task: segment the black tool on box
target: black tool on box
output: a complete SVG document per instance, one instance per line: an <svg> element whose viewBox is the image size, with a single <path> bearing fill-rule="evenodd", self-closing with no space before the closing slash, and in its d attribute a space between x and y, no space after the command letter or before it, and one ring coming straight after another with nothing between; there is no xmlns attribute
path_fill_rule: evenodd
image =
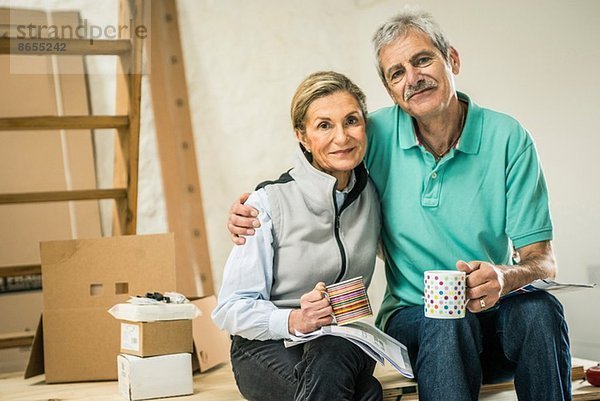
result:
<svg viewBox="0 0 600 401"><path fill-rule="evenodd" d="M159 302L169 303L171 302L170 297L162 295L161 293L157 292L147 292L145 296L144 297L146 298L153 299ZM136 296L141 298L141 296Z"/></svg>

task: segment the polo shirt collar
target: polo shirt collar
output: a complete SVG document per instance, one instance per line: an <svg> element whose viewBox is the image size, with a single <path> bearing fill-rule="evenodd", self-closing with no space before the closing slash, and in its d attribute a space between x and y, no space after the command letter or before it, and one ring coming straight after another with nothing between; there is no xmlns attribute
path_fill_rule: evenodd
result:
<svg viewBox="0 0 600 401"><path fill-rule="evenodd" d="M483 128L483 114L482 109L465 94L457 91L458 98L468 103L468 112L463 131L458 143L457 150L467 154L477 154L479 150L480 146Z"/></svg>
<svg viewBox="0 0 600 401"><path fill-rule="evenodd" d="M457 146L457 150L467 154L474 154L478 153L480 145L483 125L483 114L481 108L476 104L465 94L461 92L457 92L458 98L468 103L468 112L462 134ZM396 106L398 110L398 118L400 147L403 149L409 149L419 145L411 116Z"/></svg>
<svg viewBox="0 0 600 401"><path fill-rule="evenodd" d="M412 119L413 118L396 104L396 110L398 114L398 126L400 149L409 149L418 146L418 142Z"/></svg>

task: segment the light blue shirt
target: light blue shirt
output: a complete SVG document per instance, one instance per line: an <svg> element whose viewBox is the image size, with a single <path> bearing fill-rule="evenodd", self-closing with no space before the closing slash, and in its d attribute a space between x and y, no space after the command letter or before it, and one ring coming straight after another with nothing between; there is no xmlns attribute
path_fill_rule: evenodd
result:
<svg viewBox="0 0 600 401"><path fill-rule="evenodd" d="M270 301L270 292L273 279L273 258L274 254L271 213L271 205L265 189L259 189L251 194L246 204L258 210L261 227L255 230L255 235L246 237L246 244L238 246L234 246L225 265L222 283L218 298L218 305L212 313L212 318L217 326L233 335L239 335L245 338L255 340L272 340L289 338L288 323L289 315L293 309L289 308L279 308ZM339 209L357 181L353 171L349 183L343 191L336 191L336 203Z"/></svg>

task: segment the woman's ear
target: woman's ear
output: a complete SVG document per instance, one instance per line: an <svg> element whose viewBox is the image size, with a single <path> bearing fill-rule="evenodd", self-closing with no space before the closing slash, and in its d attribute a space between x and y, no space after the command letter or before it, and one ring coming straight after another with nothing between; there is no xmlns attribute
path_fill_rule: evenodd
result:
<svg viewBox="0 0 600 401"><path fill-rule="evenodd" d="M296 137L299 142L304 148L304 149L310 153L310 149L308 145L306 140L306 136L301 130L297 129L295 131Z"/></svg>

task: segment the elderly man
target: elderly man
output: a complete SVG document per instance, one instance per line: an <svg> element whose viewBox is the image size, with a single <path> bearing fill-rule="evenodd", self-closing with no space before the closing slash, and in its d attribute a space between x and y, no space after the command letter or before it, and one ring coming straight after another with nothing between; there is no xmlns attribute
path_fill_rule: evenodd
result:
<svg viewBox="0 0 600 401"><path fill-rule="evenodd" d="M479 106L465 94L456 91L454 77L460 70L460 58L429 13L406 11L379 27L373 39L381 80L396 105L371 113L368 123L369 142L365 161L380 196L383 216L382 242L384 246L387 289L376 324L408 347L419 390L420 400L477 400L481 384L514 378L519 400L570 400L570 355L568 334L561 304L551 294L540 292L502 298L507 293L536 279L554 277L557 269L551 245L552 229L546 185L533 141L528 132L513 118ZM440 320L423 317L423 271L431 269L454 269L467 272L468 313L464 319ZM252 234L252 210L238 203L233 205L229 228L238 243L244 243L239 234Z"/></svg>

